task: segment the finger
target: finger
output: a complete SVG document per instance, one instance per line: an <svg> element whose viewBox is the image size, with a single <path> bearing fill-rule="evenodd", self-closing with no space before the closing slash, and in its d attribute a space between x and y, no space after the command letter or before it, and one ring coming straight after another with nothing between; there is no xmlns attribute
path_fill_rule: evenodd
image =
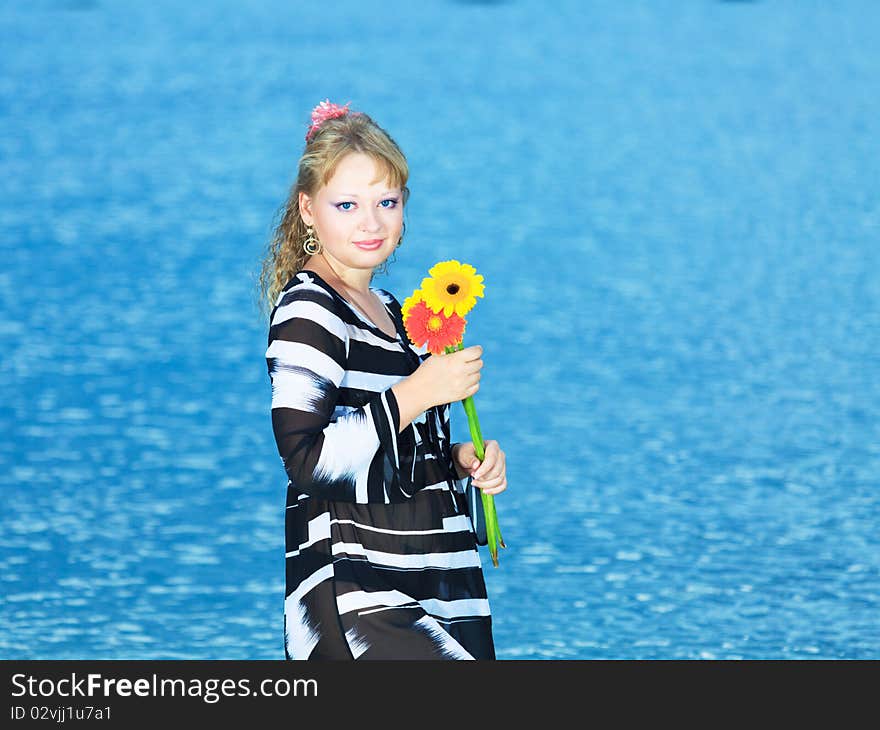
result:
<svg viewBox="0 0 880 730"><path fill-rule="evenodd" d="M479 472L480 476L472 475L479 481L485 483L494 480L500 480L506 478L506 467L503 461L485 469L482 467L476 471Z"/></svg>
<svg viewBox="0 0 880 730"><path fill-rule="evenodd" d="M474 483L481 488L493 488L499 485L505 478L501 472L497 474L490 474L480 479L475 479Z"/></svg>
<svg viewBox="0 0 880 730"><path fill-rule="evenodd" d="M491 454L496 455L501 452L497 440L485 440L484 445L485 450L487 454Z"/></svg>
<svg viewBox="0 0 880 730"><path fill-rule="evenodd" d="M482 463L473 473L472 476L477 479L484 479L487 475L491 473L495 466L495 461L487 458Z"/></svg>
<svg viewBox="0 0 880 730"><path fill-rule="evenodd" d="M484 475L493 470L497 471L505 463L497 457L500 455L488 446L484 446L484 457L479 472Z"/></svg>
<svg viewBox="0 0 880 730"><path fill-rule="evenodd" d="M494 495L499 493L503 491L507 488L507 484L506 480L501 480L503 481L497 486L481 488L483 489L481 490L487 494Z"/></svg>
<svg viewBox="0 0 880 730"><path fill-rule="evenodd" d="M497 441L487 441L485 444L485 455L487 460L491 459L496 464L503 466L506 460L504 452L500 450Z"/></svg>

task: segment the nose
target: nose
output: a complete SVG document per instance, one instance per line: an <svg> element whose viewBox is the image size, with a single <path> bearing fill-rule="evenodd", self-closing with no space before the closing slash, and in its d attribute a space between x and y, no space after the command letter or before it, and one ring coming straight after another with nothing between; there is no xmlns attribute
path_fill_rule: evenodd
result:
<svg viewBox="0 0 880 730"><path fill-rule="evenodd" d="M376 211L371 208L367 208L364 213L361 223L361 227L365 233L373 233L378 231L382 228Z"/></svg>

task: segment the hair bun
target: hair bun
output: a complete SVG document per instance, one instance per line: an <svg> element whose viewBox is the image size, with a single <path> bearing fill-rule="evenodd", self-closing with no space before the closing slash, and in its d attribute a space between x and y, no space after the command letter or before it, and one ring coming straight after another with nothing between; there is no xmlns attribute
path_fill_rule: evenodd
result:
<svg viewBox="0 0 880 730"><path fill-rule="evenodd" d="M329 119L340 117L347 115L351 101L342 106L330 102L328 98L316 105L311 113L311 124L306 133L305 138L307 142L323 123Z"/></svg>

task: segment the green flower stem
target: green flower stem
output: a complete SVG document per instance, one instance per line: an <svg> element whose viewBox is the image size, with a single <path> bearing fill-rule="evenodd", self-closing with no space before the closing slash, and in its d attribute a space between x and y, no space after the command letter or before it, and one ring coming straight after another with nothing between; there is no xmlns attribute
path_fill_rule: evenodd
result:
<svg viewBox="0 0 880 730"><path fill-rule="evenodd" d="M498 567L498 543L503 548L507 547L503 540L498 523L494 499L494 495L489 494L480 489L486 522L487 542L494 567ZM472 395L462 401L467 418L476 456L482 462L485 455L485 447ZM463 342L454 347L446 347L446 352L448 353L463 349Z"/></svg>

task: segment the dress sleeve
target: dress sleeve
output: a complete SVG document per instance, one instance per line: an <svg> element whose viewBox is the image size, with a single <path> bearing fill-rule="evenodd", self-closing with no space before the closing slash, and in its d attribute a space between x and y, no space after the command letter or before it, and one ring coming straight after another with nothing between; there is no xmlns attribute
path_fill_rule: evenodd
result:
<svg viewBox="0 0 880 730"><path fill-rule="evenodd" d="M462 442L453 442L450 446L450 452L449 467L453 480L458 483L459 491L465 491L470 475L466 474L463 478L459 479L457 475L457 471L454 458L454 447Z"/></svg>
<svg viewBox="0 0 880 730"><path fill-rule="evenodd" d="M340 387L345 373L349 342L346 326L334 311L332 298L314 288L295 287L279 301L272 315L266 359L272 387L271 418L278 451L289 479L300 492L327 500L367 503L385 503L405 501L418 489L400 456L412 450L412 428L399 435L400 420L398 403L391 387L372 396L360 408L338 409Z"/></svg>

